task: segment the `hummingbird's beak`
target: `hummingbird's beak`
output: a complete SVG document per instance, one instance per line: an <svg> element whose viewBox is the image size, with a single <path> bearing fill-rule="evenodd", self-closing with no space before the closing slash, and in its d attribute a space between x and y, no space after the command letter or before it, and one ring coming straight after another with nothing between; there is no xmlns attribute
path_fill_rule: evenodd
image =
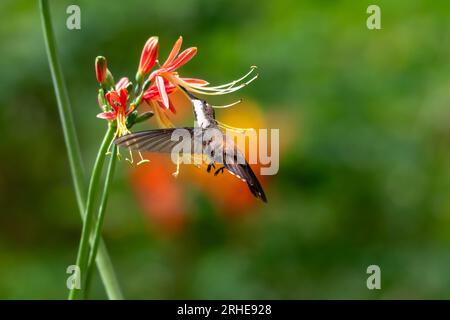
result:
<svg viewBox="0 0 450 320"><path fill-rule="evenodd" d="M183 87L184 86L179 85L179 89L180 87L191 100L201 100L195 96Z"/></svg>

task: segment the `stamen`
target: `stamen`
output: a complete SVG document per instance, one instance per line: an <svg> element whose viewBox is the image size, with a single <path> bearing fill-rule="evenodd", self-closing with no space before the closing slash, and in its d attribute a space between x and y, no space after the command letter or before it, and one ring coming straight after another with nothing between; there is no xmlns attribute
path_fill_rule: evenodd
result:
<svg viewBox="0 0 450 320"><path fill-rule="evenodd" d="M219 127L233 131L241 133L245 133L247 131L253 131L256 129L252 128L243 128L233 127L220 122L217 120L215 121L218 123Z"/></svg>
<svg viewBox="0 0 450 320"><path fill-rule="evenodd" d="M173 128L175 127L169 119L168 117L154 101L151 101L152 106L158 122L161 127L166 128Z"/></svg>
<svg viewBox="0 0 450 320"><path fill-rule="evenodd" d="M145 163L149 163L151 161L147 159L144 159L140 151L138 151L138 153L141 159L137 164L138 166Z"/></svg>
<svg viewBox="0 0 450 320"><path fill-rule="evenodd" d="M127 161L131 164L133 164L134 161L133 156L131 149L129 149L130 158L126 158L126 162Z"/></svg>
<svg viewBox="0 0 450 320"><path fill-rule="evenodd" d="M253 71L258 67L252 65L250 71L240 78L228 83L216 86L210 86L205 88L208 89L213 89L213 90L217 89L221 89L225 88L228 89L234 87L234 85L235 85L240 82L247 78L249 75L253 73ZM198 87L200 85L194 84L192 85Z"/></svg>
<svg viewBox="0 0 450 320"><path fill-rule="evenodd" d="M210 87L198 85L197 84L189 83L180 78L173 75L169 73L166 73L162 75L164 77L174 85L180 85L184 87L189 89L191 92L200 94L209 95L219 95L231 93L240 89L246 86L258 78L259 75L257 74L253 77L247 81L236 86L235 85L242 81L250 75L256 67L252 67L250 71L245 75L237 80L223 85Z"/></svg>
<svg viewBox="0 0 450 320"><path fill-rule="evenodd" d="M197 85L194 84L190 86L196 87L198 89L202 89L212 91L227 91L232 90L238 87L240 88L247 85L248 84L258 78L259 74L257 74L249 80L243 83L236 87L235 86L235 85L240 82L232 82L221 86L211 87L201 87Z"/></svg>
<svg viewBox="0 0 450 320"><path fill-rule="evenodd" d="M226 87L231 84L233 84L232 85L240 82L249 76L253 71L257 69L257 66L251 66L250 69L250 71L240 78L231 82L227 84L219 85L220 86L208 87L210 88L214 88L218 89Z"/></svg>
<svg viewBox="0 0 450 320"><path fill-rule="evenodd" d="M117 130L116 132L107 149L108 151L104 154L106 155L110 155L112 153L111 150L112 145L117 136Z"/></svg>
<svg viewBox="0 0 450 320"><path fill-rule="evenodd" d="M235 87L223 89L217 89L209 87L200 87L187 83L179 78L172 80L173 78L170 80L177 84L189 88L189 91L200 94L209 95L221 95L231 93L239 90L246 86L258 78L258 75L255 75L255 76L246 82L239 85Z"/></svg>
<svg viewBox="0 0 450 320"><path fill-rule="evenodd" d="M228 108L236 105L242 103L243 100L241 99L239 100L227 105L212 105L213 108Z"/></svg>

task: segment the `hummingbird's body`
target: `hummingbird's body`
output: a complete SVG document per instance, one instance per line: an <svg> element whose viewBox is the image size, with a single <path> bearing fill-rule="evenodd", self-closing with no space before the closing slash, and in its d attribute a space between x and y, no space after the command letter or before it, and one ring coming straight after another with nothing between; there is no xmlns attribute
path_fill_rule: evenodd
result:
<svg viewBox="0 0 450 320"><path fill-rule="evenodd" d="M216 135L212 134L206 141L204 137L206 132L221 132L217 123L213 107L203 100L200 100L182 87L180 87L189 97L192 103L196 124L196 128L182 128L189 131L194 145L201 144L201 150L193 151L192 153L201 153L207 157L209 162L207 170L209 173L212 167L215 168L215 164L222 164L223 166L215 171L215 175L221 172L225 169L245 182L254 196L261 199L262 201L267 202L265 194L257 178L241 152L237 148L231 138L225 134ZM169 128L143 131L123 136L113 142L118 145L141 151L170 153L178 141L172 140L172 134L177 128Z"/></svg>

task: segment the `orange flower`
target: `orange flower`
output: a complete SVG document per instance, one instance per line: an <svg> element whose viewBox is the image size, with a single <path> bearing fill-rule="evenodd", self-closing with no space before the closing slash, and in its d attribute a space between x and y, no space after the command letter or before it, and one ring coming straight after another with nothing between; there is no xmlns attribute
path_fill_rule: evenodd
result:
<svg viewBox="0 0 450 320"><path fill-rule="evenodd" d="M205 80L193 78L185 78L179 77L178 73L173 72L188 62L197 53L197 48L193 47L187 49L178 55L182 42L182 38L180 35L166 61L161 67L150 74L150 80L154 80L161 96L165 107L169 109L167 94L164 92L163 79L167 80L172 84L176 86L182 86L189 91L200 94L211 95L220 95L230 93L239 90L257 78L258 74L244 82L242 82L250 76L257 67L252 66L250 71L242 77L229 83L217 86L207 86L210 84Z"/></svg>
<svg viewBox="0 0 450 320"><path fill-rule="evenodd" d="M193 58L197 51L197 47L191 47L185 50L180 55L179 53L182 44L183 38L180 36L174 45L168 57L162 66L158 69L151 73L149 79L155 83L161 99L162 104L166 109L170 109L170 102L168 97L168 93L165 89L165 81L169 82L176 87L179 83L173 79L179 79L178 73L174 72L179 68L185 64ZM209 83L200 79L185 78L183 82L204 86Z"/></svg>
<svg viewBox="0 0 450 320"><path fill-rule="evenodd" d="M197 47L191 47L179 53L183 39L181 35L174 45L166 61L156 70L151 73L148 80L153 82L152 86L144 92L144 101L151 105L160 124L164 127L173 127L171 122L162 110L170 110L175 114L175 108L168 95L175 91L179 86L183 86L187 90L195 93L207 95L220 95L230 93L239 90L257 78L257 75L247 80L256 67L252 67L250 71L242 77L236 80L226 84L218 86L209 86L208 82L204 80L195 78L186 78L180 77L176 70L185 64L193 58L197 51Z"/></svg>

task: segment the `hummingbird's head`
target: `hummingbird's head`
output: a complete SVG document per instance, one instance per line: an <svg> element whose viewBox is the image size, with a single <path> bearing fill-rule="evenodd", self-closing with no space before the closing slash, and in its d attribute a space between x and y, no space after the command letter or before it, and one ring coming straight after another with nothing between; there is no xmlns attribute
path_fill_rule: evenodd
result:
<svg viewBox="0 0 450 320"><path fill-rule="evenodd" d="M186 94L190 99L192 103L196 120L202 123L206 123L204 119L208 120L209 119L215 119L215 113L213 107L205 100L203 100L197 97L183 87L179 86Z"/></svg>

